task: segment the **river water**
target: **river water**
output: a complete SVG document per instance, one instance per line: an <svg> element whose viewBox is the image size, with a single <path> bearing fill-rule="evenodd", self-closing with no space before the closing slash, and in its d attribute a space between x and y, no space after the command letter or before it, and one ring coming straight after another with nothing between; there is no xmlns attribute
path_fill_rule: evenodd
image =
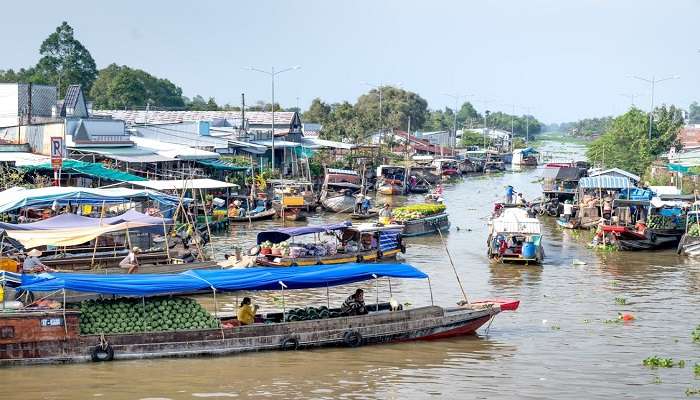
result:
<svg viewBox="0 0 700 400"><path fill-rule="evenodd" d="M595 252L584 245L590 237L584 232L560 230L551 219L545 220L545 262L543 266L490 265L486 257L486 224L493 202L500 199L505 185L510 184L530 198L539 196L538 169L484 177L469 177L445 187L445 197L453 228L444 236L468 295L471 299L498 297L520 298L520 310L499 314L487 333L483 328L478 335L447 340L292 352L269 352L219 358L134 361L62 366L19 367L0 371L6 388L4 398L39 399L103 399L294 398L422 399L431 396L466 399L607 398L661 399L685 397L686 388L700 388L700 379L694 377L693 365L700 362L700 344L692 344L691 331L700 321L700 263L676 256L675 252ZM436 304L453 305L462 296L439 236L406 239L409 244L405 259L430 274ZM393 297L414 306L431 303L426 281L392 281ZM251 228L243 225L216 239L218 253L235 245L246 247L255 242L255 233L264 227L279 226L274 220ZM288 306L324 305L327 301L325 289L291 293L285 298ZM652 355L686 360L686 367L651 369L642 366L642 360ZM254 298L263 310L281 308L279 293L254 293ZM338 305L352 289L344 287L330 289L331 302ZM237 295L218 298L219 308L233 310ZM339 220L337 215L321 214L310 219L310 224ZM634 314L635 322L616 323L618 312ZM380 301L388 300L388 283L380 280ZM564 148L550 143L548 149L562 155L562 150L580 152L580 148ZM363 285L370 300L377 294L373 281ZM420 197L387 199L399 203L420 201ZM211 307L214 301L205 295L199 300Z"/></svg>

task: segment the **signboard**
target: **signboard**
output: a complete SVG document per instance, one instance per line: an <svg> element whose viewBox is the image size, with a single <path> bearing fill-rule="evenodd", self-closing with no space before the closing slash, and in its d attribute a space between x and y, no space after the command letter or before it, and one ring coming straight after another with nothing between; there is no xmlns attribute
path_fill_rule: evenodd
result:
<svg viewBox="0 0 700 400"><path fill-rule="evenodd" d="M56 170L62 168L62 159L65 157L64 142L62 137L51 137L50 151L52 167Z"/></svg>
<svg viewBox="0 0 700 400"><path fill-rule="evenodd" d="M63 326L64 323L63 318L58 317L60 318L47 318L41 319L41 325L42 327L46 327Z"/></svg>

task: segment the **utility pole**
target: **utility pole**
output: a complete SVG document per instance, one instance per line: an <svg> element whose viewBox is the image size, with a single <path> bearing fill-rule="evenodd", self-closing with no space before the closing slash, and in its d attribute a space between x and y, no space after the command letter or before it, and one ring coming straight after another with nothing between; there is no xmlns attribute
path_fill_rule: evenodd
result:
<svg viewBox="0 0 700 400"><path fill-rule="evenodd" d="M673 75L675 76L671 76L661 79L657 79L653 76L649 79L641 77L636 76L632 76L633 78L649 83L651 86L651 104L649 114L649 120L648 139L651 143L652 131L654 104L655 84L674 79L678 79L681 77Z"/></svg>
<svg viewBox="0 0 700 400"><path fill-rule="evenodd" d="M28 85L28 103L27 107L28 125L32 125L32 96L33 84L30 82Z"/></svg>
<svg viewBox="0 0 700 400"><path fill-rule="evenodd" d="M242 138L245 134L245 104L245 93L241 93L241 121L239 129L239 138Z"/></svg>

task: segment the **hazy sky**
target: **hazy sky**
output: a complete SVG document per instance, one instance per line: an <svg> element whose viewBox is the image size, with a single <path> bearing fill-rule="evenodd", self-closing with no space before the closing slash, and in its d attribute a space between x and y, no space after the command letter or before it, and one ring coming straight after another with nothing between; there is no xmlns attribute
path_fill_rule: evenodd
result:
<svg viewBox="0 0 700 400"><path fill-rule="evenodd" d="M533 114L548 123L623 112L631 102L620 93L639 94L636 100L645 110L649 107L649 85L628 77L632 75L664 77L677 74L682 78L657 85L656 103L673 103L686 107L692 100L700 100L700 0L631 0L363 1L136 1L124 0L108 2L75 0L68 2L6 2L2 7L4 16L0 38L0 69L35 65L41 41L65 19L74 27L78 39L89 49L100 68L114 62L138 68L173 81L190 97L196 94L215 97L218 103L239 104L242 91L249 102L270 97L270 79L264 75L242 69L251 65L264 68L300 65L302 69L279 75L276 98L285 106L307 106L315 96L331 102L346 100L353 101L369 88L363 82L396 83L425 97L433 109L455 104L444 92L471 94L478 109L511 111L513 102L519 114L530 106Z"/></svg>

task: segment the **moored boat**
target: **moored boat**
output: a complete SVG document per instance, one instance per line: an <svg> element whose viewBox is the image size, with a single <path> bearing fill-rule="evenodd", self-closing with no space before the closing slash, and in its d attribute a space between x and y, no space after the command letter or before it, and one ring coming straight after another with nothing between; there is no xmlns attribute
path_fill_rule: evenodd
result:
<svg viewBox="0 0 700 400"><path fill-rule="evenodd" d="M538 166L538 161L537 156L538 152L531 147L526 147L528 148L514 150L512 154L512 164L522 166Z"/></svg>
<svg viewBox="0 0 700 400"><path fill-rule="evenodd" d="M256 212L250 213L244 216L228 217L229 222L234 223L242 223L263 220L274 218L276 214L276 210L273 208L268 209Z"/></svg>
<svg viewBox="0 0 700 400"><path fill-rule="evenodd" d="M317 205L317 200L313 190L313 183L306 181L300 181L279 179L270 181L273 187L273 195L272 206L276 211L278 216L289 221L301 221L306 219L309 212L316 209Z"/></svg>
<svg viewBox="0 0 700 400"><path fill-rule="evenodd" d="M381 165L377 169L377 174L376 191L381 194L386 195L401 195L406 193L407 172L406 167L401 166Z"/></svg>
<svg viewBox="0 0 700 400"><path fill-rule="evenodd" d="M501 311L517 309L519 301L479 301L461 306L448 308L431 305L409 309L384 303L368 304L361 315L348 315L340 310L326 308L317 316L295 321L283 302L282 311L256 315L254 323L242 326L235 318L217 314L204 318L206 322L179 320L176 325L166 322L167 329L155 329L147 323L173 311L146 300L146 296L187 292L194 290L212 290L216 292L299 289L336 286L381 278L410 279L426 279L425 273L407 264L365 264L346 266L233 270L183 273L155 278L141 276L100 277L100 285L93 285L70 274L56 274L22 286L24 290L41 292L73 289L105 295L129 295L143 297L143 314L140 301L133 302L130 320L119 325L118 332L114 332L116 324L102 322L102 317L114 319L112 312L66 309L7 312L0 314L0 327L5 334L0 340L0 366L55 363L102 362L122 360L172 357L221 356L253 351L274 350L290 350L328 346L356 347L361 345L423 339L435 339L472 334ZM190 310L198 308L190 301L181 301ZM189 311L201 317L199 312Z"/></svg>
<svg viewBox="0 0 700 400"><path fill-rule="evenodd" d="M499 210L497 216L491 219L488 224L489 234L487 241L487 255L491 261L504 263L508 262L541 264L544 258L544 250L542 244L542 227L539 219L530 217L525 209L514 207L506 207Z"/></svg>
<svg viewBox="0 0 700 400"><path fill-rule="evenodd" d="M256 261L257 265L270 266L304 266L320 264L336 264L358 262L370 262L378 260L395 258L399 252L405 252L405 247L402 240L402 225L380 225L372 223L353 224L347 221L342 223L301 227L275 229L258 233L257 240L259 250ZM299 241L304 237L314 239L311 241ZM321 238L322 233L325 237Z"/></svg>
<svg viewBox="0 0 700 400"><path fill-rule="evenodd" d="M327 168L319 201L322 207L327 210L337 213L346 213L353 212L356 206L357 196L362 195L361 177L355 171Z"/></svg>
<svg viewBox="0 0 700 400"><path fill-rule="evenodd" d="M678 252L680 255L691 256L695 257L700 256L700 203L696 201L693 205L691 210L687 213L685 233L683 235L678 246Z"/></svg>
<svg viewBox="0 0 700 400"><path fill-rule="evenodd" d="M440 158L433 161L433 165L436 169L437 174L443 178L450 177L460 174L459 165L458 161L453 159Z"/></svg>
<svg viewBox="0 0 700 400"><path fill-rule="evenodd" d="M449 231L450 225L448 215L445 211L446 207L442 204L415 204L394 209L392 213L394 222L403 225L403 237L410 237L432 234Z"/></svg>

